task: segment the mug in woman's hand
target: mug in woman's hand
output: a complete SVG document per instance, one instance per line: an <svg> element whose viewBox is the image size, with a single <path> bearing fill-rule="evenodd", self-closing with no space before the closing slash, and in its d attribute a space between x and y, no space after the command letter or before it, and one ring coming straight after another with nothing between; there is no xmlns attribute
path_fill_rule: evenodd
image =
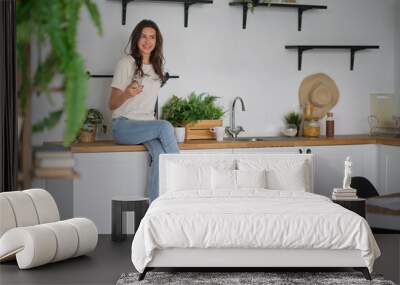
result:
<svg viewBox="0 0 400 285"><path fill-rule="evenodd" d="M213 127L215 128L210 128L210 131L216 134L216 140L219 141L223 141L224 136L225 132L225 128L223 127Z"/></svg>

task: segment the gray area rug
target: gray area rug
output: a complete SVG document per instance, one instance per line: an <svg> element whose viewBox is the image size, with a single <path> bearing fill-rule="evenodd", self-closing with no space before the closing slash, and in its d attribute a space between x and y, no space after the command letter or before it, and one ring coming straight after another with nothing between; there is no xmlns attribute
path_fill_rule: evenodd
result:
<svg viewBox="0 0 400 285"><path fill-rule="evenodd" d="M153 284L162 285L166 284L173 285L198 284L229 285L265 284L270 285L292 285L302 284L347 285L359 284L378 285L395 285L395 283L383 279L383 277L378 275L372 275L373 281L366 280L360 272L321 272L317 273L309 272L280 272L276 273L272 272L207 272L148 272L144 280L138 281L139 273L132 273L122 274L115 285L139 285Z"/></svg>

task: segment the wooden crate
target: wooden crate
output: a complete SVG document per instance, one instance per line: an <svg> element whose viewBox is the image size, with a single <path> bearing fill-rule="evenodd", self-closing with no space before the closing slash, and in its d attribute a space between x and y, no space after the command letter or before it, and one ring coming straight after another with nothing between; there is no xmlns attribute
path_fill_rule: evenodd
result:
<svg viewBox="0 0 400 285"><path fill-rule="evenodd" d="M209 128L219 127L223 125L223 120L200 120L194 123L191 123L185 126L185 140L206 139L216 139L215 133L211 132Z"/></svg>

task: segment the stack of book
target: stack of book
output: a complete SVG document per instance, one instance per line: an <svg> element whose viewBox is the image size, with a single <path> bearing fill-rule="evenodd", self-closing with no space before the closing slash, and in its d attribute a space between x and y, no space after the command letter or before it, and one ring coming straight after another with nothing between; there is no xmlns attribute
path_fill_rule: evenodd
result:
<svg viewBox="0 0 400 285"><path fill-rule="evenodd" d="M61 145L57 144L45 144L37 148L36 147L34 159L35 163L34 175L39 178L50 178L71 177L75 175L76 173L73 168L75 164L72 154L69 150Z"/></svg>
<svg viewBox="0 0 400 285"><path fill-rule="evenodd" d="M337 200L351 200L358 199L357 194L357 190L355 189L348 189L338 188L334 188L332 195L332 199Z"/></svg>

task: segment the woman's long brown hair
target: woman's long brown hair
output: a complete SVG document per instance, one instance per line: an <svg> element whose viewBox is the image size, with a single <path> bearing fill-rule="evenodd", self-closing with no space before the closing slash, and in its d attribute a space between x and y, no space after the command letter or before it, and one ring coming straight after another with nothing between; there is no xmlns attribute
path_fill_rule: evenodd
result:
<svg viewBox="0 0 400 285"><path fill-rule="evenodd" d="M142 68L143 62L138 46L138 42L141 36L142 32L144 28L153 28L156 32L156 44L154 49L151 53L150 58L150 62L152 65L155 72L160 78L161 82L165 82L165 77L163 68L164 64L163 47L163 39L160 31L156 23L150 20L143 20L137 24L132 33L129 40L128 46L130 42L130 49L129 54L135 59L136 65L135 75L139 75L141 77L145 76Z"/></svg>

